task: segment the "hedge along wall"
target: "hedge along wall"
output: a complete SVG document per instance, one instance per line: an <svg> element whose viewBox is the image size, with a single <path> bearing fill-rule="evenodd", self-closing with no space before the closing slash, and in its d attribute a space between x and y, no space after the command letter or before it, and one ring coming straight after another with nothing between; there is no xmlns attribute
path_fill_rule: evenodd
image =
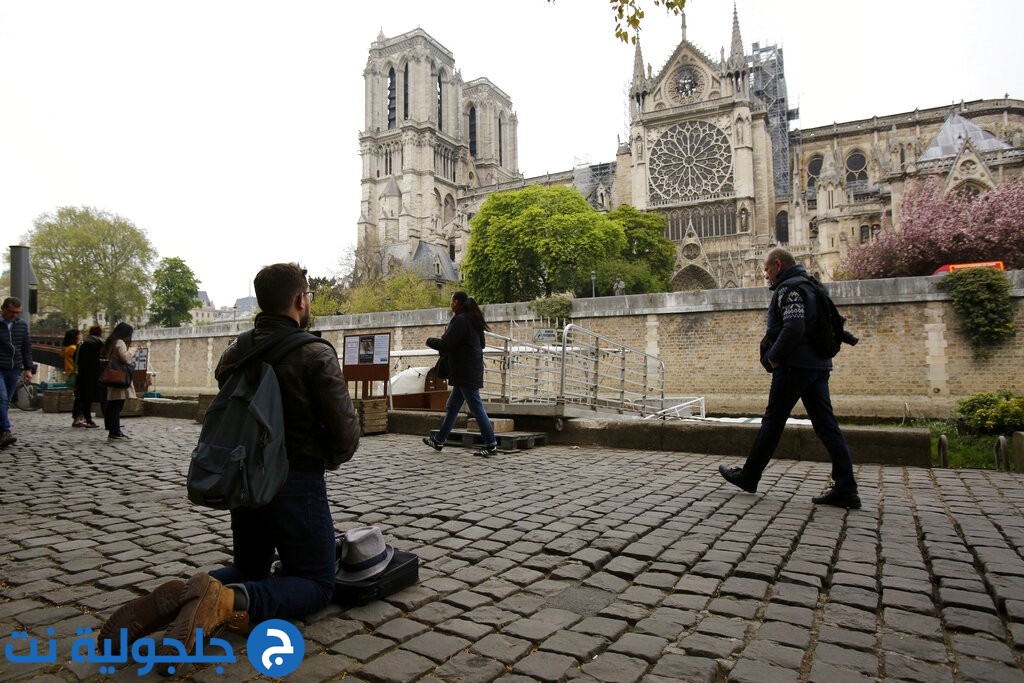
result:
<svg viewBox="0 0 1024 683"><path fill-rule="evenodd" d="M839 282L828 285L852 332L861 339L856 347L845 346L835 361L831 385L836 413L844 417L900 417L909 415L944 418L953 412L956 400L974 392L1007 389L1024 394L1024 271L1013 271L1011 276L1017 334L985 361L975 360L947 294L936 287L942 276ZM765 287L574 299L573 323L658 357L667 365L666 395L705 395L709 414L760 415L765 405L770 376L758 365L757 350L770 293ZM221 352L249 323L227 323L195 328L139 329L134 337L137 344L150 347L150 368L156 371L155 388L164 395L195 395L216 390L213 372ZM341 352L344 336L391 332L393 372L415 365L432 365L433 357L402 354L425 351L424 339L442 334L450 315L448 308L319 318L313 326ZM507 335L511 328L536 325L528 303L485 306L484 312L494 332Z"/></svg>

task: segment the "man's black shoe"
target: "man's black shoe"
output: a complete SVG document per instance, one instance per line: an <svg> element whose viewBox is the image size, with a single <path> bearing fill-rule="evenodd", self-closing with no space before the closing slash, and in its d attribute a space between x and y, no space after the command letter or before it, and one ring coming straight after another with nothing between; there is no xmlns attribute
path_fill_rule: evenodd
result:
<svg viewBox="0 0 1024 683"><path fill-rule="evenodd" d="M423 437L422 441L425 445L429 446L435 450L439 452L443 450L443 445L437 442L431 437Z"/></svg>
<svg viewBox="0 0 1024 683"><path fill-rule="evenodd" d="M857 493L843 492L837 491L834 487L830 487L823 495L812 499L813 504L832 506L849 509L861 509L861 501Z"/></svg>
<svg viewBox="0 0 1024 683"><path fill-rule="evenodd" d="M742 467L728 467L724 465L719 465L719 472L723 478L730 483L750 493L755 493L757 489L757 482L751 482L743 472Z"/></svg>

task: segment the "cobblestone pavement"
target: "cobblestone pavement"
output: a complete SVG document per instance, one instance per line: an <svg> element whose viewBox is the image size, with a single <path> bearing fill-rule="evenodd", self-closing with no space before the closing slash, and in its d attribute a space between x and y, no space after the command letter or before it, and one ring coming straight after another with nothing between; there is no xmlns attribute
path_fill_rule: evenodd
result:
<svg viewBox="0 0 1024 683"><path fill-rule="evenodd" d="M745 494L724 483L715 471L720 457L553 445L480 460L457 448L437 454L409 435L366 436L354 460L328 478L337 529L379 524L394 547L418 553L422 560L419 585L362 608L331 607L301 623L307 653L293 680L410 681L899 681L1024 681L1024 477L1007 473L862 466L857 470L866 509L850 512L810 504L826 483L827 465L776 461L765 474L761 494ZM184 473L199 427L186 419L132 418L124 421L131 441L107 444L103 430L71 429L69 415L12 412L18 444L1 452L0 509L0 625L5 633L26 630L33 638L58 640L56 664L0 662L0 680L101 680L98 665L71 661L71 643L83 627L97 628L114 608L171 577L183 577L229 560L227 516L188 505L183 492ZM219 675L208 665L195 665L181 674L201 681L258 679L244 655L244 637L229 635L239 661ZM113 680L137 680L137 668L128 665Z"/></svg>

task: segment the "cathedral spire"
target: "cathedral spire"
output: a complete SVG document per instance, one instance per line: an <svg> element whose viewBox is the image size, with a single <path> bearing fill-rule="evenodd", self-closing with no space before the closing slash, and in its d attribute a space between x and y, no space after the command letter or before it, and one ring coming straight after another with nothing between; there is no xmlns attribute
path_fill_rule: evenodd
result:
<svg viewBox="0 0 1024 683"><path fill-rule="evenodd" d="M630 94L637 108L635 113L639 113L642 109L644 100L649 93L649 80L645 74L644 63L639 39L636 40L635 47L633 77Z"/></svg>
<svg viewBox="0 0 1024 683"><path fill-rule="evenodd" d="M681 22L681 37L683 42L687 41L686 29L687 29L686 23L685 10L680 10Z"/></svg>
<svg viewBox="0 0 1024 683"><path fill-rule="evenodd" d="M728 63L728 70L733 71L739 71L744 69L745 65L745 59L742 39L741 36L737 9L734 1L734 7L730 55Z"/></svg>

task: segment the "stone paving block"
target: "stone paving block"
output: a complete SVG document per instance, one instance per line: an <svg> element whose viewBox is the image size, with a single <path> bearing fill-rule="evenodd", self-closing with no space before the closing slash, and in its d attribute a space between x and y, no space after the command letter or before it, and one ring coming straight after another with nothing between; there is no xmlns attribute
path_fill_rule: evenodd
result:
<svg viewBox="0 0 1024 683"><path fill-rule="evenodd" d="M418 654L401 649L386 654L365 665L360 672L363 677L379 683L404 683L418 678L429 671L434 667L434 662Z"/></svg>
<svg viewBox="0 0 1024 683"><path fill-rule="evenodd" d="M946 663L934 660L922 660L911 658L899 653L885 652L883 654L887 677L897 680L918 683L950 683L954 680L951 667Z"/></svg>
<svg viewBox="0 0 1024 683"><path fill-rule="evenodd" d="M401 648L418 654L438 662L444 661L471 644L469 640L436 631L428 631L415 636L402 644Z"/></svg>
<svg viewBox="0 0 1024 683"><path fill-rule="evenodd" d="M471 645L471 650L484 657L496 660L505 664L511 664L526 655L535 646L530 641L502 633L488 634L479 641Z"/></svg>
<svg viewBox="0 0 1024 683"><path fill-rule="evenodd" d="M755 659L744 658L738 661L729 673L729 683L763 683L768 680L774 683L798 683L801 679L799 671L795 669L787 668Z"/></svg>
<svg viewBox="0 0 1024 683"><path fill-rule="evenodd" d="M606 639L569 630L559 630L540 644L539 649L573 657L579 662L586 662L606 648Z"/></svg>
<svg viewBox="0 0 1024 683"><path fill-rule="evenodd" d="M498 678L505 671L505 667L499 661L467 652L459 654L445 662L435 670L439 681L458 681L462 683L488 683Z"/></svg>
<svg viewBox="0 0 1024 683"><path fill-rule="evenodd" d="M643 660L612 652L608 652L600 655L595 659L583 665L581 671L599 681L610 683L632 683L636 681L640 681L649 664Z"/></svg>
<svg viewBox="0 0 1024 683"><path fill-rule="evenodd" d="M375 634L393 640L398 643L404 643L412 638L425 632L427 628L424 624L404 617L399 618L386 622L375 629Z"/></svg>
<svg viewBox="0 0 1024 683"><path fill-rule="evenodd" d="M842 669L853 670L863 674L873 676L877 674L879 667L879 657L873 652L863 652L828 643L819 642L813 653L813 663L823 662L834 665Z"/></svg>
<svg viewBox="0 0 1024 683"><path fill-rule="evenodd" d="M363 632L363 625L356 621L337 618L320 620L307 626L303 632L303 637L323 645L328 645Z"/></svg>
<svg viewBox="0 0 1024 683"><path fill-rule="evenodd" d="M987 683L1021 683L1024 679L1024 672L1017 666L1009 666L1001 663L965 657L961 657L957 659L959 670L965 681L983 681Z"/></svg>
<svg viewBox="0 0 1024 683"><path fill-rule="evenodd" d="M683 636L676 644L685 654L697 657L704 657L714 659L724 659L729 657L734 653L742 648L744 642L735 639L709 635L698 633Z"/></svg>
<svg viewBox="0 0 1024 683"><path fill-rule="evenodd" d="M937 610L930 593L918 592L910 592L892 589L883 589L881 596L882 606L889 608L894 608L924 614L937 614Z"/></svg>
<svg viewBox="0 0 1024 683"><path fill-rule="evenodd" d="M594 616L585 618L568 628L578 632L600 636L608 640L615 640L629 628L629 624L622 620Z"/></svg>
<svg viewBox="0 0 1024 683"><path fill-rule="evenodd" d="M513 672L522 675L528 676L538 681L561 681L569 670L575 668L576 662L572 657L548 652L537 651L518 661L513 666Z"/></svg>
<svg viewBox="0 0 1024 683"><path fill-rule="evenodd" d="M696 657L675 653L667 653L660 658L651 671L651 676L659 676L672 681L686 681L692 683L713 683L718 680L720 668L718 662L711 658Z"/></svg>
<svg viewBox="0 0 1024 683"><path fill-rule="evenodd" d="M987 635L963 634L954 633L951 637L952 648L957 654L958 658L962 655L975 658L986 659L1011 665L1015 664L1013 653L1004 641L993 638Z"/></svg>
<svg viewBox="0 0 1024 683"><path fill-rule="evenodd" d="M822 623L867 632L872 632L876 629L877 611L869 611L834 603L830 603L825 606L822 616Z"/></svg>
<svg viewBox="0 0 1024 683"><path fill-rule="evenodd" d="M990 597L984 592L975 592L939 587L939 598L940 602L943 607L952 606L966 608L972 610L995 614L996 608Z"/></svg>
<svg viewBox="0 0 1024 683"><path fill-rule="evenodd" d="M875 683L879 680L877 675L870 675L851 669L844 668L824 661L815 660L812 665L807 679L808 683Z"/></svg>
<svg viewBox="0 0 1024 683"><path fill-rule="evenodd" d="M742 600L731 598L715 598L708 604L707 609L711 614L733 617L737 617L752 620L756 614L759 608L759 604L751 600Z"/></svg>
<svg viewBox="0 0 1024 683"><path fill-rule="evenodd" d="M785 646L806 650L810 644L811 636L808 630L789 623L778 621L767 621L758 628L755 635L757 639L779 644Z"/></svg>
<svg viewBox="0 0 1024 683"><path fill-rule="evenodd" d="M361 662L366 662L382 653L395 647L395 642L389 639L368 634L360 633L337 642L330 647L331 651L351 658Z"/></svg>
<svg viewBox="0 0 1024 683"><path fill-rule="evenodd" d="M1002 623L998 617L994 614L956 607L950 607L942 609L942 617L947 628L953 631L972 633L986 633L995 637L1001 637L1005 632Z"/></svg>
<svg viewBox="0 0 1024 683"><path fill-rule="evenodd" d="M882 620L886 627L896 632L915 635L930 639L941 639L942 633L942 625L940 620L935 616L919 614L893 608L883 608L882 613Z"/></svg>

